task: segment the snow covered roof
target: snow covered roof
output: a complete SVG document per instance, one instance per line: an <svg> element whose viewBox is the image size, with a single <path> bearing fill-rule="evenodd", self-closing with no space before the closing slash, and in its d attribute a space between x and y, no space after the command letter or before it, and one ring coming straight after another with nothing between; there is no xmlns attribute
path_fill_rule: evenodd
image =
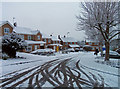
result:
<svg viewBox="0 0 120 89"><path fill-rule="evenodd" d="M60 44L48 44L51 46L63 46Z"/></svg>
<svg viewBox="0 0 120 89"><path fill-rule="evenodd" d="M10 26L14 28L14 26L8 21L0 21L0 27L3 26L3 25L8 23Z"/></svg>
<svg viewBox="0 0 120 89"><path fill-rule="evenodd" d="M79 47L81 46L74 44L76 45L73 44L69 45L69 46L73 48L75 47Z"/></svg>
<svg viewBox="0 0 120 89"><path fill-rule="evenodd" d="M47 42L40 41L36 41L26 40L24 41L28 44L45 44Z"/></svg>
<svg viewBox="0 0 120 89"><path fill-rule="evenodd" d="M30 52L32 53L36 53L39 52L37 53L42 52L55 52L55 50L47 48L48 49L38 49L34 51Z"/></svg>
<svg viewBox="0 0 120 89"><path fill-rule="evenodd" d="M85 45L82 47L98 47L100 46L96 46L92 45L94 46L89 45Z"/></svg>
<svg viewBox="0 0 120 89"><path fill-rule="evenodd" d="M77 42L77 40L71 37L61 37L61 40L64 42Z"/></svg>
<svg viewBox="0 0 120 89"><path fill-rule="evenodd" d="M52 36L51 35L51 39L54 41L60 41L60 39L56 38L58 37Z"/></svg>
<svg viewBox="0 0 120 89"><path fill-rule="evenodd" d="M33 30L29 28L23 27L16 27L12 30L15 32L19 34L26 34L35 35L39 32L41 31L37 30Z"/></svg>
<svg viewBox="0 0 120 89"><path fill-rule="evenodd" d="M50 36L46 34L42 33L42 37L43 39L46 38L51 39L51 36Z"/></svg>
<svg viewBox="0 0 120 89"><path fill-rule="evenodd" d="M86 42L92 42L96 43L100 41L94 40L86 40Z"/></svg>

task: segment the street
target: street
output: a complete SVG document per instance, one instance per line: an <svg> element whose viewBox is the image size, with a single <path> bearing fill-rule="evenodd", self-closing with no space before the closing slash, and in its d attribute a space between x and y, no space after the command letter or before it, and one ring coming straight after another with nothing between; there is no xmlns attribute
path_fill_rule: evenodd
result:
<svg viewBox="0 0 120 89"><path fill-rule="evenodd" d="M32 67L28 66L24 68L18 70L18 69L11 72L5 74L0 77L0 81L2 81L2 84L1 82L0 87L28 87L28 89L31 88L37 87L42 89L42 87L46 87L46 86L55 88L58 87L80 87L78 88L85 87L99 87L110 86L104 78L105 75L109 74L108 78L110 76L119 77L120 75L117 76L117 74L111 73L108 72L103 70L99 71L97 71L101 69L92 68L88 65L85 65L86 63L87 62L83 63L85 61L85 53L75 53L71 54L68 54L60 56L53 60L46 61L45 63L41 64L40 63L41 61L37 59L33 61L21 62L17 63L18 66L19 65L26 65L30 63L30 65L33 64L38 63ZM4 65L7 66L15 66L16 64L16 63L12 63L14 64ZM89 60L87 61L91 64ZM86 53L86 54L90 54L91 53ZM66 56L67 55L69 56ZM98 73L95 73L96 72ZM103 75L104 73L104 76Z"/></svg>

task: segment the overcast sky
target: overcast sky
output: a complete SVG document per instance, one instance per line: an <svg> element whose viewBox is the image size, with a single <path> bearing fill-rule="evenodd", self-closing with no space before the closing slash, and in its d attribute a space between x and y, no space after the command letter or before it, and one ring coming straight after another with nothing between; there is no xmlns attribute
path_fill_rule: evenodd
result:
<svg viewBox="0 0 120 89"><path fill-rule="evenodd" d="M75 16L78 15L78 14L80 10L79 6L79 2L5 2L3 3L2 4L2 20L7 20L13 23L13 18L14 16L17 23L17 25L21 27L27 27L32 29L35 30L37 29L44 33L48 34L48 35L52 34L56 36L56 35L60 35L62 36L67 35L67 31L68 32L71 32L68 34L69 38L70 36L76 38L78 40L84 40L85 38L84 32L76 31L75 32L77 20Z"/></svg>

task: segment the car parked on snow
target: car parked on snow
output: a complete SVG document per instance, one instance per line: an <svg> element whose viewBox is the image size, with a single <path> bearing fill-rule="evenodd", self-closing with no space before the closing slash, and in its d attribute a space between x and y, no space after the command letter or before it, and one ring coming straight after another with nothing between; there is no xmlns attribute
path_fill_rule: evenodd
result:
<svg viewBox="0 0 120 89"><path fill-rule="evenodd" d="M118 52L120 55L120 48L115 51Z"/></svg>
<svg viewBox="0 0 120 89"><path fill-rule="evenodd" d="M109 54L110 59L111 58L115 58L120 59L120 54L115 51L111 51L110 49ZM105 56L105 51L103 51L103 56Z"/></svg>
<svg viewBox="0 0 120 89"><path fill-rule="evenodd" d="M75 48L75 52L77 52L81 50L79 48Z"/></svg>
<svg viewBox="0 0 120 89"><path fill-rule="evenodd" d="M80 51L83 51L85 49L81 48L80 47Z"/></svg>

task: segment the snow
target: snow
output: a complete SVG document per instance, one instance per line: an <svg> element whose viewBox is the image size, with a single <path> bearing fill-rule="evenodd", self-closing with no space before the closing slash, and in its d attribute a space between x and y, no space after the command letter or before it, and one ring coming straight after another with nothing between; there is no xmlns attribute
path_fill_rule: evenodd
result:
<svg viewBox="0 0 120 89"><path fill-rule="evenodd" d="M23 27L16 27L12 30L15 32L19 34L26 34L35 35L41 31L37 30L33 30L29 28Z"/></svg>
<svg viewBox="0 0 120 89"><path fill-rule="evenodd" d="M64 42L77 42L77 40L71 37L61 37L61 40Z"/></svg>
<svg viewBox="0 0 120 89"><path fill-rule="evenodd" d="M74 48L68 48L70 49L66 49L69 51L75 51Z"/></svg>
<svg viewBox="0 0 120 89"><path fill-rule="evenodd" d="M91 42L95 43L99 43L99 41L97 40L92 40L86 39L86 42L90 42L93 43Z"/></svg>
<svg viewBox="0 0 120 89"><path fill-rule="evenodd" d="M48 44L51 46L63 46L60 44Z"/></svg>
<svg viewBox="0 0 120 89"><path fill-rule="evenodd" d="M14 28L14 26L8 21L0 21L0 27L3 26L3 25L8 23L10 26Z"/></svg>
<svg viewBox="0 0 120 89"><path fill-rule="evenodd" d="M68 45L73 48L76 47L81 47L78 45L70 44L72 45Z"/></svg>
<svg viewBox="0 0 120 89"><path fill-rule="evenodd" d="M45 39L43 38L51 39L51 36L48 35L44 33L42 33L42 38Z"/></svg>
<svg viewBox="0 0 120 89"><path fill-rule="evenodd" d="M112 55L119 55L120 57L120 54L115 51L111 51L110 49L109 54ZM103 51L103 54L105 54L105 51Z"/></svg>
<svg viewBox="0 0 120 89"><path fill-rule="evenodd" d="M105 81L105 83L106 83L111 87L118 87L118 76L114 76L117 75L118 75L118 68L113 67L106 65L94 62L98 60L103 60L103 58L97 59L98 58L95 58L99 56L94 56L94 53L93 52L89 52L83 53L85 52L80 52L80 56L79 57L80 61L80 65L84 67L86 71L90 72L96 75L100 74L101 75L102 75ZM113 60L115 59L111 59L109 60ZM117 58L116 60L118 60Z"/></svg>
<svg viewBox="0 0 120 89"><path fill-rule="evenodd" d="M47 48L45 49L39 49L32 52L30 53L36 53L39 52L37 53L42 52L56 52L54 50Z"/></svg>
<svg viewBox="0 0 120 89"><path fill-rule="evenodd" d="M51 35L51 39L54 41L60 41L60 39L56 38L58 37L52 36Z"/></svg>
<svg viewBox="0 0 120 89"><path fill-rule="evenodd" d="M113 67L108 65L98 63L95 61L99 60L103 61L103 58L98 58L101 56L95 56L93 52L75 52L66 54L56 53L56 56L44 56L36 55L25 53L18 52L17 55L18 56L23 57L23 59L12 59L4 60L0 60L0 69L2 69L2 70L1 74L4 75L8 73L12 72L16 70L19 70L25 68L29 68L27 67L31 68L38 65L42 65L44 63L48 61L53 60L57 58L61 58L61 60L64 60L64 58L75 56L68 65L74 68L75 66L74 62L75 63L78 60L80 60L79 66L84 68L84 72L85 71L89 73L90 72L96 75L97 77L99 73L104 79L105 83L112 87L118 87L118 78L117 74L118 75L120 76L118 73L118 68ZM47 86L47 87L52 86L48 83L47 82L46 85L44 85L45 87L47 84ZM117 60L118 62L118 59L110 59L111 61L113 60ZM83 75L82 77L84 77ZM22 63L24 64L21 64Z"/></svg>
<svg viewBox="0 0 120 89"><path fill-rule="evenodd" d="M47 42L40 41L36 41L26 40L24 41L28 44L45 44Z"/></svg>

